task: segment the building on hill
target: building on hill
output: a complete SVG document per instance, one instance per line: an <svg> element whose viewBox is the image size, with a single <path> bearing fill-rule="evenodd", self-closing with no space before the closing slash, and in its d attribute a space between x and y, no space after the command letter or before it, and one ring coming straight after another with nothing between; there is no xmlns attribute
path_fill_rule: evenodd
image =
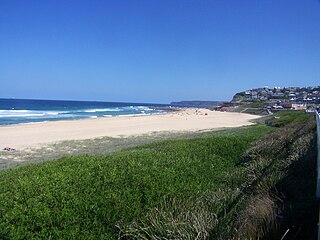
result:
<svg viewBox="0 0 320 240"><path fill-rule="evenodd" d="M233 96L232 102L236 102L241 103L241 102L262 101L272 101L272 99L285 100L289 100L296 102L302 101L306 101L314 103L320 100L320 87L305 87L301 88L297 87L287 87L283 88L279 87L270 88L265 86L264 88L260 88L252 89L237 93Z"/></svg>
<svg viewBox="0 0 320 240"><path fill-rule="evenodd" d="M291 109L293 104L291 101L287 101L283 103L283 107L286 109Z"/></svg>
<svg viewBox="0 0 320 240"><path fill-rule="evenodd" d="M304 103L293 103L292 105L292 109L297 110L306 110L306 104Z"/></svg>

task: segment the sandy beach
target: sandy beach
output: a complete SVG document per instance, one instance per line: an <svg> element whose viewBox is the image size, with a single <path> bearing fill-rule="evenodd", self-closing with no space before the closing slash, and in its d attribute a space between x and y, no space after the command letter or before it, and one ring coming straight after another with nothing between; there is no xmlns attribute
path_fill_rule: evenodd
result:
<svg viewBox="0 0 320 240"><path fill-rule="evenodd" d="M170 131L174 132L187 131L194 131L243 126L253 124L249 121L260 117L252 115L236 113L231 113L212 111L205 109L185 109L180 111L171 113L158 115L136 116L108 117L104 118L80 120L46 122L31 124L23 124L0 127L0 149L7 147L18 149L37 147L66 140L82 140L108 136L109 137L125 137L150 133L155 132L161 132Z"/></svg>

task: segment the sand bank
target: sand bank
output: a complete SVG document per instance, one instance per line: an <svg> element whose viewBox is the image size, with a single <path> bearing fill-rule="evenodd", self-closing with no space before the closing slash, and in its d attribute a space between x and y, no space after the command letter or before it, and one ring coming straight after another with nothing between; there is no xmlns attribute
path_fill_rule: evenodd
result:
<svg viewBox="0 0 320 240"><path fill-rule="evenodd" d="M112 137L122 137L145 134L154 132L173 131L171 132L208 130L212 129L228 127L236 127L253 124L249 121L258 118L258 116L236 113L231 113L212 111L204 109L186 109L176 112L167 114L143 116L131 116L115 117L92 119L64 121L47 122L32 124L25 124L6 126L0 126L0 149L7 147L21 149L31 147L35 147L66 140L81 140L107 136Z"/></svg>

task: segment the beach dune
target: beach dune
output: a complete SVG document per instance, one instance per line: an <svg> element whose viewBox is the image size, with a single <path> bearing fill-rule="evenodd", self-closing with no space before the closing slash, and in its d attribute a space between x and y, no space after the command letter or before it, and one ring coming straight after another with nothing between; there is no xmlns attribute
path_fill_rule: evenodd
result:
<svg viewBox="0 0 320 240"><path fill-rule="evenodd" d="M0 149L7 147L18 149L43 146L44 145L66 140L81 140L107 136L112 137L117 137L147 134L154 132L173 131L171 132L186 131L195 131L229 127L236 127L254 124L249 121L260 117L252 115L236 113L230 113L213 111L205 109L184 109L180 111L166 114L142 116L123 116L81 120L46 122L31 124L24 124L5 126L0 126Z"/></svg>

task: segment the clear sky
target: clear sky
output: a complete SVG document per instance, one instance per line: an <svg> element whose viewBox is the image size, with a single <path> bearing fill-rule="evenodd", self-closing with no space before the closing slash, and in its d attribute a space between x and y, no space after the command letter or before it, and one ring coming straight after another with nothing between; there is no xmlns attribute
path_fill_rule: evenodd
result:
<svg viewBox="0 0 320 240"><path fill-rule="evenodd" d="M230 100L235 92L260 86L309 86L320 85L320 0L148 0L0 0L0 97L32 98L39 99L60 99L166 103L179 100Z"/></svg>

